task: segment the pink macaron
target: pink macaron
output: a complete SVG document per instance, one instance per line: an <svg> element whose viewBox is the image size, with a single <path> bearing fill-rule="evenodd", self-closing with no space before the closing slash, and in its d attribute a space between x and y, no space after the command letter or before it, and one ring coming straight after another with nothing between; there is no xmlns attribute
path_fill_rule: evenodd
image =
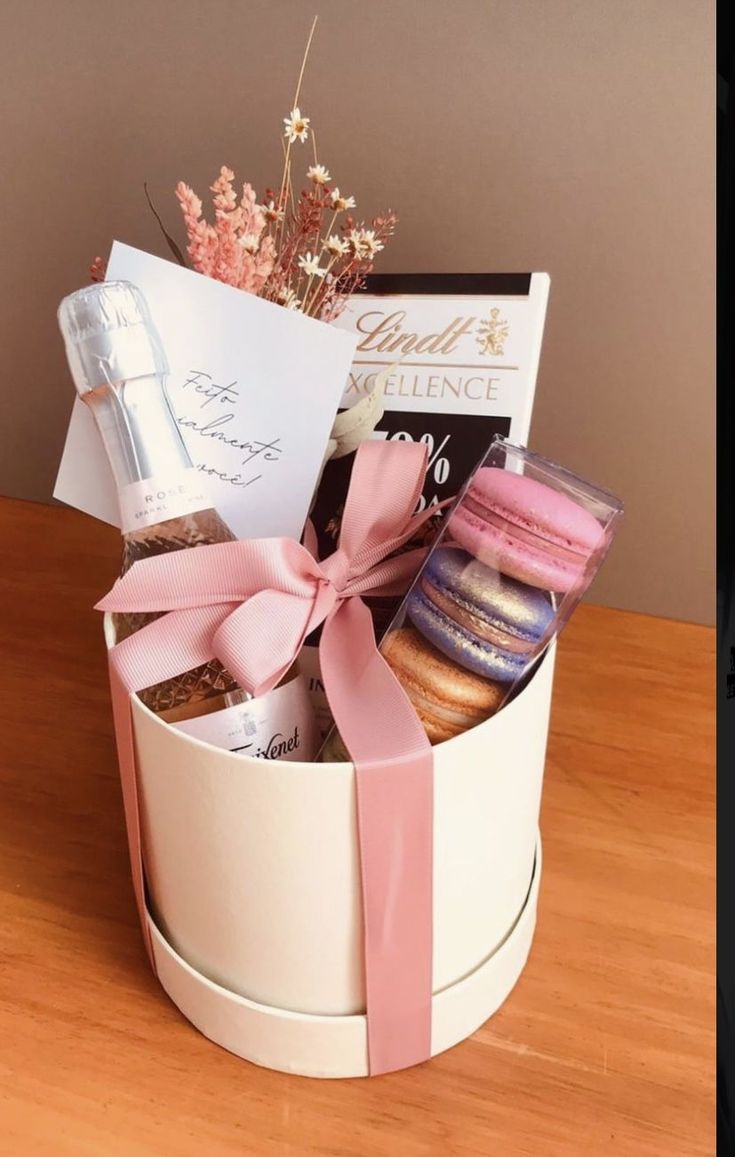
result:
<svg viewBox="0 0 735 1157"><path fill-rule="evenodd" d="M477 471L468 489L450 518L450 533L453 539L486 565L530 585L553 592L566 592L584 582L585 572L590 557L604 542L604 529L591 512L568 496L532 478L499 468L483 467Z"/></svg>

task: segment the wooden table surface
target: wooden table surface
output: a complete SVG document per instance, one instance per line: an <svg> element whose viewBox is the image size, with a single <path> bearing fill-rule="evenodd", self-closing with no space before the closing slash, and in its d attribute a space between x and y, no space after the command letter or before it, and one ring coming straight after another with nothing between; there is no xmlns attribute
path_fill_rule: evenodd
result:
<svg viewBox="0 0 735 1157"><path fill-rule="evenodd" d="M3 552L0 688L0 1152L7 1157L289 1154L406 1155L694 1155L714 1153L714 863L713 630L586 605L577 612L560 643L542 817L544 861L538 928L527 968L505 1006L470 1040L414 1070L370 1080L314 1081L259 1069L210 1044L187 1023L159 988L146 964L130 887L99 616L90 607L115 578L120 546L114 530L64 508L0 499L0 540Z"/></svg>

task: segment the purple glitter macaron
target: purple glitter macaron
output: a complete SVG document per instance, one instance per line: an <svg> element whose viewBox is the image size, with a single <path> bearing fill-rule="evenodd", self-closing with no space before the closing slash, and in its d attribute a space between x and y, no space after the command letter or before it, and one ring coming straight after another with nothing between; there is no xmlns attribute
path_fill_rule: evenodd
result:
<svg viewBox="0 0 735 1157"><path fill-rule="evenodd" d="M454 547L440 547L431 555L407 601L407 617L425 638L464 669L500 682L512 682L519 676L537 652L555 613L548 594L489 568L462 549Z"/></svg>

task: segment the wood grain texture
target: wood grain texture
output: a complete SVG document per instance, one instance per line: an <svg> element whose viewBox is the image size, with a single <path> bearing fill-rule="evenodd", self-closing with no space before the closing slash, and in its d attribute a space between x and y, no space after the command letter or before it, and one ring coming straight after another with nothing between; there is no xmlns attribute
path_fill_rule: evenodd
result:
<svg viewBox="0 0 735 1157"><path fill-rule="evenodd" d="M538 930L528 966L505 1006L472 1039L417 1069L371 1080L319 1082L260 1070L210 1044L189 1025L159 989L145 962L129 880L99 617L90 607L115 577L120 548L115 531L63 508L0 499L0 534L6 566L0 585L4 611L0 680L0 1152L6 1157L305 1155L656 1155L708 1155L714 1152L714 861L713 632L707 628L587 606L580 608L560 643L542 819L544 862Z"/></svg>

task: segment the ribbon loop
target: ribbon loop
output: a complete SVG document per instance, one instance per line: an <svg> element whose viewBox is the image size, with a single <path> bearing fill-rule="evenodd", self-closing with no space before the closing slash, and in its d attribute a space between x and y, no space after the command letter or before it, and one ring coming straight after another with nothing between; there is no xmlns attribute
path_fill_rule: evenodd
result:
<svg viewBox="0 0 735 1157"><path fill-rule="evenodd" d="M405 541L407 528L417 505L423 484L428 452L424 443L401 443L399 452L395 453L395 444L378 441L363 442L356 456L344 512L339 545L351 561L351 577L368 571Z"/></svg>

